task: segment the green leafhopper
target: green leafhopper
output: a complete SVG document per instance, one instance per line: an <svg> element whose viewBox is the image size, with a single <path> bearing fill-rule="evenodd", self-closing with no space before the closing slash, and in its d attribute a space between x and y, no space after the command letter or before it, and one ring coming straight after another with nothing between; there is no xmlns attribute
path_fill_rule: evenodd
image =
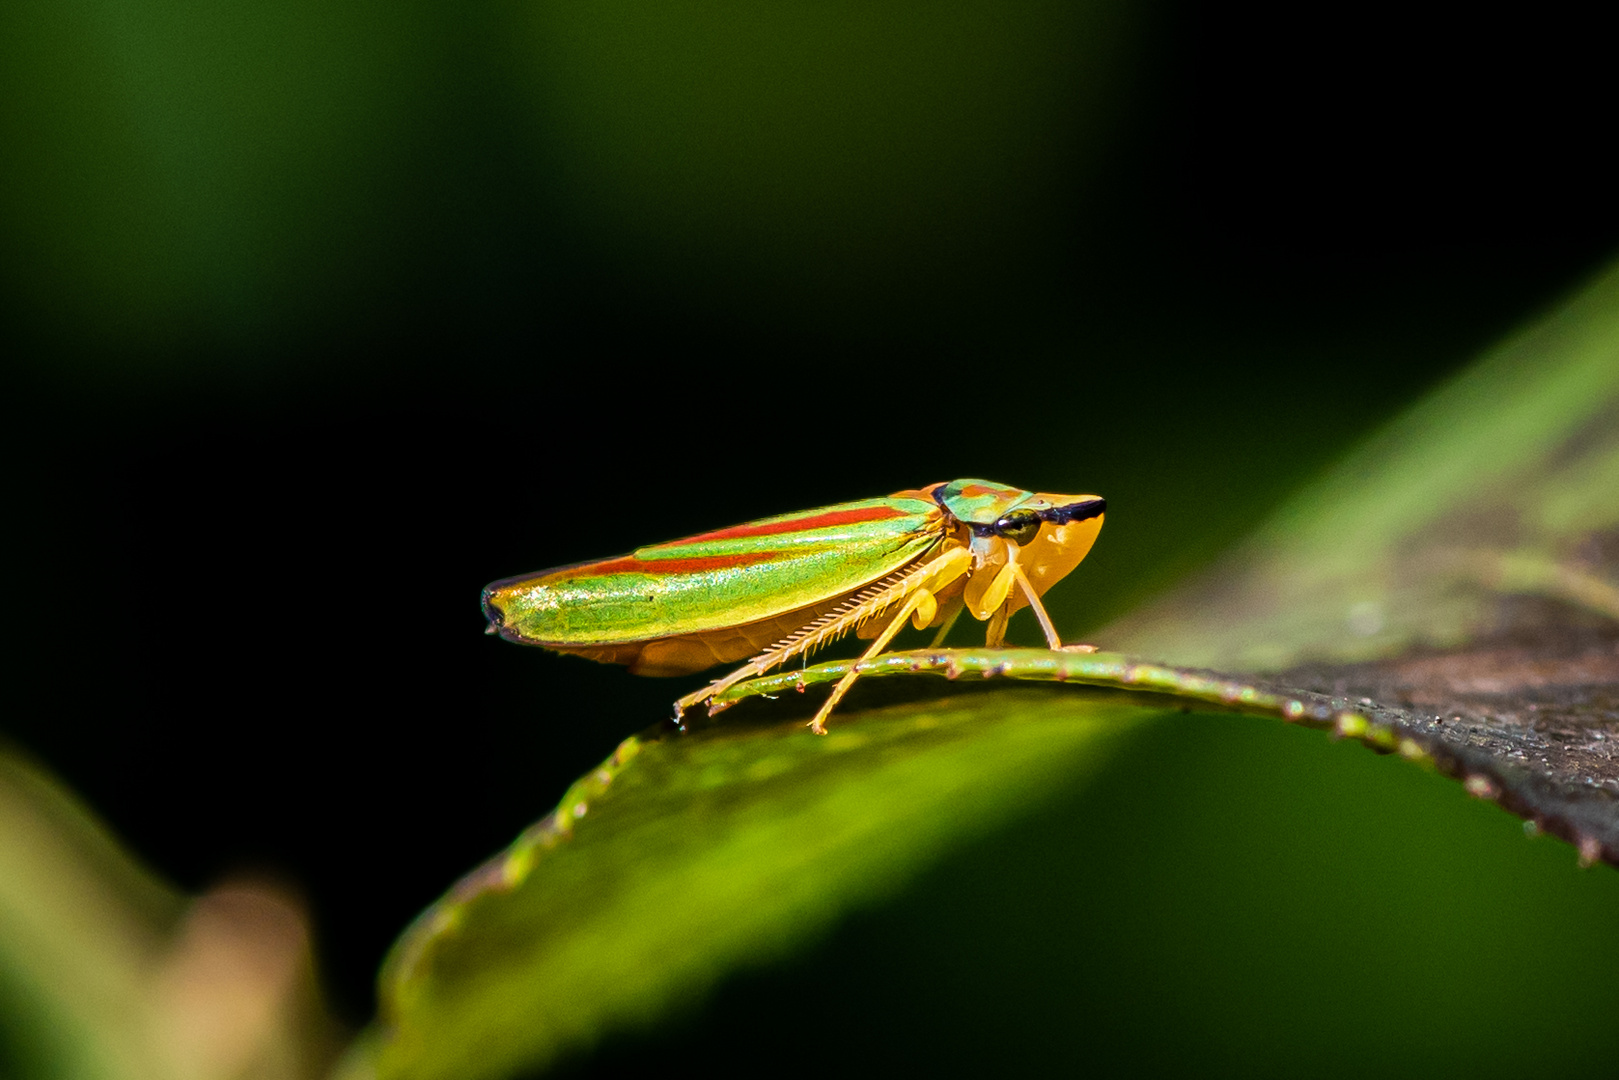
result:
<svg viewBox="0 0 1619 1080"><path fill-rule="evenodd" d="M938 627L937 644L963 610L987 624L987 646L1000 648L1009 616L1026 605L1035 612L1051 649L1063 647L1039 596L1075 568L1091 548L1103 522L1105 503L1099 496L1040 494L980 480L961 480L780 516L641 548L627 555L496 581L482 591L488 631L513 641L627 666L638 675L680 676L750 657L739 669L676 702L676 717L727 688L854 631L872 641L865 658L881 653L908 620L918 628ZM858 676L853 670L838 683L809 726L824 735L824 721Z"/></svg>

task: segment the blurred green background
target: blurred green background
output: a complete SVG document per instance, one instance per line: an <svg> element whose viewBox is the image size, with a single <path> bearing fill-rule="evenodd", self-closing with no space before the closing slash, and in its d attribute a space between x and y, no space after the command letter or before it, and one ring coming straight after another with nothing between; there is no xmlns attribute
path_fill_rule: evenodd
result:
<svg viewBox="0 0 1619 1080"><path fill-rule="evenodd" d="M308 897L323 980L341 1018L366 1019L376 963L412 914L551 806L566 785L688 688L485 640L475 600L484 581L759 516L966 475L1109 498L1109 523L1088 563L1051 600L1060 627L1082 634L1206 562L1282 497L1387 417L1605 265L1619 240L1606 166L1602 35L1548 8L1497 19L1374 5L1314 12L1276 4L637 4L323 5L14 0L0 11L0 419L10 471L3 737L62 776L151 867L191 891L245 870L274 874ZM1573 1015L1612 1015L1612 871L1575 875L1572 854L1418 771L1253 721L1194 719L1155 730L1098 786L962 853L809 953L738 976L714 998L573 1063L583 1073L675 1060L763 1061L787 1047L804 1068L985 1067L1015 1063L1259 1073L1441 1069L1514 1076L1549 1060L1569 1074L1600 1071L1600 1032L1572 1037Z"/></svg>

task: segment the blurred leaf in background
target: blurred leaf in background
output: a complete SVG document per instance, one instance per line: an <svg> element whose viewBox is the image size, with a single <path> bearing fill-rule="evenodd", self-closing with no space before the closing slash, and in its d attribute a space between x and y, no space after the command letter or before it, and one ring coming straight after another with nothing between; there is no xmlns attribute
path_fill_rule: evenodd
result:
<svg viewBox="0 0 1619 1080"><path fill-rule="evenodd" d="M406 4L330 8L159 0L140 4L23 2L0 15L10 58L0 69L0 129L11 163L0 186L7 305L36 348L92 364L211 364L266 371L293 360L284 350L401 338L399 320L434 328L457 307L494 315L498 340L525 324L518 312L488 312L479 290L556 315L541 356L580 334L567 301L592 305L603 274L706 317L832 321L816 333L901 329L967 302L974 309L1046 301L1066 219L1129 99L1140 15L1123 5L796 5L764 13L736 4L490 6L449 15Z"/></svg>
<svg viewBox="0 0 1619 1080"><path fill-rule="evenodd" d="M536 106L536 130L581 230L589 229L618 272L709 315L821 322L821 334L960 318L956 305L1033 318L1051 297L1048 271L1062 256L1063 220L1084 214L1099 165L1138 86L1141 25L1151 9L1116 3L797 4L766 9L724 1L665 6L625 3L536 5L525 21L519 60Z"/></svg>
<svg viewBox="0 0 1619 1080"><path fill-rule="evenodd" d="M88 0L64 4L19 0L0 15L6 60L0 67L0 139L9 149L0 191L0 232L9 315L30 330L35 348L68 356L98 372L107 363L168 365L206 350L235 367L262 365L261 349L283 339L289 324L331 325L377 290L384 260L403 245L384 208L400 199L396 178L409 145L412 43L409 10L298 4L230 4L177 0L126 4Z"/></svg>
<svg viewBox="0 0 1619 1080"><path fill-rule="evenodd" d="M88 1080L225 1080L246 1075L281 1080L319 1075L332 1053L336 1034L315 987L305 913L284 891L263 882L229 882L188 903L134 860L76 800L25 760L0 748L0 1074L9 1078L76 1077Z"/></svg>

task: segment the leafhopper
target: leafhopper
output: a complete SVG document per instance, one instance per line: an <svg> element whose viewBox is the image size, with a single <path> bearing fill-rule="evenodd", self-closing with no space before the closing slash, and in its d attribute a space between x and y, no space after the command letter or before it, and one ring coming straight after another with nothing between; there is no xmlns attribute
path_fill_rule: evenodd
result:
<svg viewBox="0 0 1619 1080"><path fill-rule="evenodd" d="M638 549L631 554L495 581L482 591L487 631L516 642L627 666L636 674L677 677L750 657L740 668L675 702L675 717L745 679L751 678L852 632L872 642L862 660L881 653L907 621L919 629L938 626L937 645L964 610L987 625L986 646L1000 648L1009 616L1025 606L1033 609L1051 649L1063 647L1039 596L1074 569L1090 550L1103 522L1105 503L1099 496L1040 494L971 478L775 517ZM852 669L836 686L808 726L825 735L825 720L859 675Z"/></svg>

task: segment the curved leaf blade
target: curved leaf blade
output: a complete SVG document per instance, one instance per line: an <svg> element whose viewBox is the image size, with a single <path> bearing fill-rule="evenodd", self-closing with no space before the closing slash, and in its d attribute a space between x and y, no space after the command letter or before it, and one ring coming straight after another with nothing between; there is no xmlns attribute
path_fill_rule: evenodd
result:
<svg viewBox="0 0 1619 1080"><path fill-rule="evenodd" d="M759 963L821 928L850 905L876 901L944 848L1011 818L1100 766L1125 731L1151 713L1127 706L1026 692L944 699L840 716L830 738L809 736L800 718L759 728L730 722L674 738L632 738L599 770L575 785L555 812L435 906L400 941L383 972L381 1024L350 1069L392 1078L496 1076L550 1062L616 1026L645 1021L691 998L738 964Z"/></svg>
<svg viewBox="0 0 1619 1080"><path fill-rule="evenodd" d="M1439 649L1480 662L1506 633L1552 628L1568 647L1542 656L1541 681L1563 697L1584 691L1580 663L1619 623L1619 499L1619 270L1421 405L1289 507L1206 577L1092 638L1175 662L1272 673L1277 683L1102 654L973 652L934 666L942 672L1064 679L1129 693L1127 703L1102 696L1010 693L836 716L830 740L809 739L795 721L755 728L728 722L678 738L633 738L601 769L574 786L558 811L428 912L401 941L383 974L381 1022L349 1064L351 1073L397 1077L490 1076L548 1063L613 1027L644 1022L699 993L724 971L767 957L814 932L852 904L869 903L957 839L1004 821L1106 758L1111 739L1164 706L1233 709L1313 724L1436 767L1577 845L1584 863L1619 852L1619 787L1601 768L1577 776L1529 761L1535 722L1508 713L1537 704L1525 679L1472 714L1502 738L1484 738L1456 720L1460 692L1408 666ZM822 681L848 669L835 663L738 687L738 695ZM1619 718L1601 701L1581 714L1580 738L1619 741ZM868 674L929 669L926 655L873 660Z"/></svg>
<svg viewBox="0 0 1619 1080"><path fill-rule="evenodd" d="M1417 647L1453 648L1517 622L1506 597L1524 594L1546 597L1606 619L1619 619L1619 333L1619 269L1615 267L1571 301L1488 356L1391 424L1276 514L1254 536L1195 580L1094 635L1109 647L1182 663L1239 671L1277 671L1305 661L1362 661Z"/></svg>

